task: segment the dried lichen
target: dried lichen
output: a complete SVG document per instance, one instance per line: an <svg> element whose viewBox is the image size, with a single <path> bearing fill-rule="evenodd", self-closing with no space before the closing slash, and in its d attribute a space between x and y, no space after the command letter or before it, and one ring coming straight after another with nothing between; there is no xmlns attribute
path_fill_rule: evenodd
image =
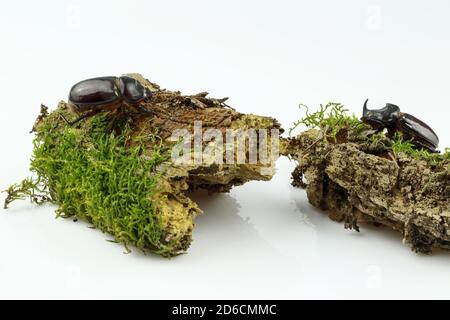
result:
<svg viewBox="0 0 450 320"><path fill-rule="evenodd" d="M390 227L403 233L404 240L417 252L428 253L434 248L450 249L450 156L448 152L441 154L432 154L424 150L417 150L409 141L403 141L399 135L392 140L382 133L365 128L363 124L357 125L355 118L347 116L345 109L332 109L336 112L327 114L315 113L306 116L312 120L322 119L318 122L312 121L306 123L301 119L302 124L307 124L307 130L291 140L287 152L299 163L293 174L293 185L306 188L308 197L311 204L318 208L328 211L331 219L345 223L346 228L359 230L359 223L363 222ZM330 139L329 127L317 123L339 123L332 129L338 139Z"/></svg>
<svg viewBox="0 0 450 320"><path fill-rule="evenodd" d="M156 112L154 117L143 116L126 108L92 117L74 127L69 127L60 117L72 118L66 103L62 101L56 110L49 113L44 105L33 128L36 133L31 168L36 177L9 188L6 206L13 200L29 196L36 202L51 201L58 205L57 216L78 218L88 221L98 228L113 235L116 241L122 243L127 247L134 246L145 251L149 250L164 256L173 256L185 251L191 243L195 217L202 212L188 196L187 192L201 187L211 192L223 192L251 180L269 180L272 176L276 157L265 163L218 164L206 161L179 164L172 161L170 154L178 142L171 139L172 133L176 130L186 129L192 132L195 121L202 121L202 131L212 128L221 130L232 129L280 129L279 124L272 118L241 114L225 104L226 99L210 99L205 92L187 97L177 92L165 90L136 74L131 74L153 92L153 98L143 106ZM204 141L202 147L214 147L215 141Z"/></svg>

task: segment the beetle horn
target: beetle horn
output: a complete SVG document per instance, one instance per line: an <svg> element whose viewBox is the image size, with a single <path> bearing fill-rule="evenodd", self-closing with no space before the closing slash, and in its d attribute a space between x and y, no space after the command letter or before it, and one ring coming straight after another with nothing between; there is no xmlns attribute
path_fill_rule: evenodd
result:
<svg viewBox="0 0 450 320"><path fill-rule="evenodd" d="M367 98L363 106L363 117L366 117L368 112L369 111L367 106L368 100Z"/></svg>

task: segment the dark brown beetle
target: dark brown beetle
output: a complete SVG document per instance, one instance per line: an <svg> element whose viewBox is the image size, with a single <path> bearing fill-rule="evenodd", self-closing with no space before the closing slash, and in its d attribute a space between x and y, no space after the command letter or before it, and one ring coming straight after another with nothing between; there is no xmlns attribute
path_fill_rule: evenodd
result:
<svg viewBox="0 0 450 320"><path fill-rule="evenodd" d="M71 89L69 95L68 104L72 112L82 115L75 120L70 122L63 118L69 125L73 125L84 119L103 111L110 111L115 110L124 104L130 106L143 113L148 114L153 114L153 111L143 108L140 103L151 98L152 94L150 90L146 88L134 78L126 76L116 77L110 76L108 77L101 77L84 80L74 85Z"/></svg>
<svg viewBox="0 0 450 320"><path fill-rule="evenodd" d="M369 110L367 106L368 98L364 104L362 121L370 125L377 130L382 130L387 129L390 137L394 136L395 132L401 132L405 140L411 140L412 143L419 148L424 148L431 152L438 152L439 139L435 132L426 124L424 122L409 114L401 112L399 107L389 103L383 108L376 110Z"/></svg>

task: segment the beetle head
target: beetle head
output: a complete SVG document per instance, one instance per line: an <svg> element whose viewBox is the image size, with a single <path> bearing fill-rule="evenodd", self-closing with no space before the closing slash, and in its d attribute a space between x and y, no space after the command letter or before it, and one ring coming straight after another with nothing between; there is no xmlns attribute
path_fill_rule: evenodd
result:
<svg viewBox="0 0 450 320"><path fill-rule="evenodd" d="M379 129L384 128L393 124L400 116L400 108L393 104L387 103L385 107L381 109L375 110L369 110L367 106L368 99L364 102L363 111L363 115L361 119L364 122L370 125L375 129Z"/></svg>

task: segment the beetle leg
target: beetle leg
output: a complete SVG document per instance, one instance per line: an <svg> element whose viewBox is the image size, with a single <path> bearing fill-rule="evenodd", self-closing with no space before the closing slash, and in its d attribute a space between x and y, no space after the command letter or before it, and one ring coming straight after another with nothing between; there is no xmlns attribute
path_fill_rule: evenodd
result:
<svg viewBox="0 0 450 320"><path fill-rule="evenodd" d="M78 118L72 121L71 122L66 119L62 114L60 115L63 120L70 126L72 126L81 121L82 120L95 115L101 111L103 110L95 109L97 110L92 110L82 115Z"/></svg>
<svg viewBox="0 0 450 320"><path fill-rule="evenodd" d="M70 125L70 123L64 115L60 114L60 118L64 120L66 123L66 124Z"/></svg>
<svg viewBox="0 0 450 320"><path fill-rule="evenodd" d="M138 104L138 105L133 106L136 108L136 109L142 113L152 115L154 115L154 112L151 110L145 108Z"/></svg>

